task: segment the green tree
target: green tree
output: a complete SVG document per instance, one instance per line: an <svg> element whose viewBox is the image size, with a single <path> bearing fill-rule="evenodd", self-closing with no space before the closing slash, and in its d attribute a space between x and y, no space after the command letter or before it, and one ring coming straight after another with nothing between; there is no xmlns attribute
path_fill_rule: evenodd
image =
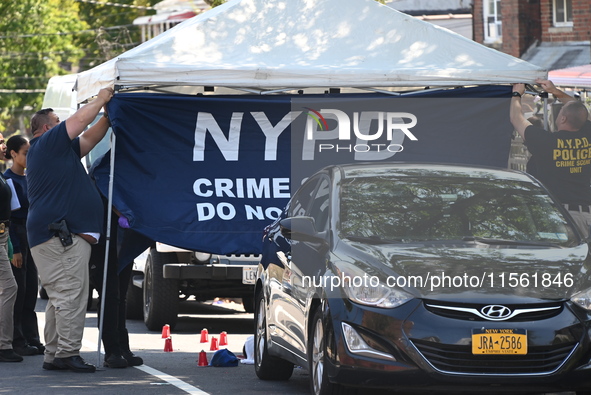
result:
<svg viewBox="0 0 591 395"><path fill-rule="evenodd" d="M91 2L80 0L79 6L81 19L95 30L89 35L80 35L79 40L80 47L85 49L85 56L79 66L81 72L104 62L140 44L140 28L132 23L136 18L146 15L152 15L156 11L151 7L162 0L118 0L114 1L102 0Z"/></svg>
<svg viewBox="0 0 591 395"><path fill-rule="evenodd" d="M42 91L49 77L62 73L65 67L78 62L83 53L76 44L74 35L69 33L85 30L88 26L78 18L78 8L75 0L22 0L18 1L4 1L0 3L0 73L0 85L2 89L0 96L0 131L4 132L9 124L14 127L13 117L27 115L23 109L40 107L42 99ZM22 127L22 122L16 123ZM14 132L8 129L8 133Z"/></svg>
<svg viewBox="0 0 591 395"><path fill-rule="evenodd" d="M226 0L203 0L213 8L222 4L226 2Z"/></svg>

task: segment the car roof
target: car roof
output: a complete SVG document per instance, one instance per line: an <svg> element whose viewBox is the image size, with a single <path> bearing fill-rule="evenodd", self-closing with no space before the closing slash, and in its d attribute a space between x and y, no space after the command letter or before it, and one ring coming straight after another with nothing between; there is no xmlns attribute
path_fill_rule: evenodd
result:
<svg viewBox="0 0 591 395"><path fill-rule="evenodd" d="M537 183L532 177L525 173L518 171L506 169L490 167L455 164L423 163L399 162L365 162L363 163L333 166L333 171L340 172L342 178L371 177L455 177L489 179L493 180L498 179Z"/></svg>

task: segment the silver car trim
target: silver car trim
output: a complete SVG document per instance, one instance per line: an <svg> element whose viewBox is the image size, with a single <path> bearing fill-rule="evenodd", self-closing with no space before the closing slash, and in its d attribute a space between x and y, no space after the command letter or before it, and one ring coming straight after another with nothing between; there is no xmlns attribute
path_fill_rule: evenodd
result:
<svg viewBox="0 0 591 395"><path fill-rule="evenodd" d="M447 310L457 311L470 313L475 315L483 319L491 321L502 321L510 319L518 315L526 313L546 311L553 310L561 308L561 306L547 307L538 308L520 309L515 309L511 314L506 317L496 318L488 317L484 315L474 308L468 308L452 306L445 306L439 305L427 304L425 305L429 307Z"/></svg>
<svg viewBox="0 0 591 395"><path fill-rule="evenodd" d="M273 346L276 346L281 348L293 355L304 362L308 362L307 360L303 358L299 355L285 346L273 341L274 340L270 340L269 343L272 343Z"/></svg>

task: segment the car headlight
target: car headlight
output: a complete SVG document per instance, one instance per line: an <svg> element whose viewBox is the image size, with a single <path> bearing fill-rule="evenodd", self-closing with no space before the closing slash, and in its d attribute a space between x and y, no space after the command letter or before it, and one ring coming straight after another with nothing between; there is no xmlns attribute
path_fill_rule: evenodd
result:
<svg viewBox="0 0 591 395"><path fill-rule="evenodd" d="M571 297L571 301L587 310L591 310L591 288L577 293Z"/></svg>
<svg viewBox="0 0 591 395"><path fill-rule="evenodd" d="M334 264L335 269L335 273L337 277L330 280L330 285L338 284L343 290L349 299L354 302L368 306L384 308L393 308L401 305L412 299L412 295L400 289L393 287L389 287L378 277L374 275L370 275L360 268L345 262L338 262Z"/></svg>

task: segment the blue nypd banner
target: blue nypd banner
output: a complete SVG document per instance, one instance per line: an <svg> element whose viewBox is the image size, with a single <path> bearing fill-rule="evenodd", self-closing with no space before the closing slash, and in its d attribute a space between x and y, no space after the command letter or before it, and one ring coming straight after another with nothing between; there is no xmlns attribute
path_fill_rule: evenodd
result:
<svg viewBox="0 0 591 395"><path fill-rule="evenodd" d="M305 178L324 166L355 161L387 160L459 163L506 167L513 130L509 122L510 87L491 86L415 94L401 97L379 94L189 96L125 93L115 95L107 108L116 138L113 205L128 218L132 229L153 240L188 249L221 254L240 253L260 253L263 228L279 216L290 195ZM102 193L107 196L109 179L109 159L106 155L93 173Z"/></svg>

